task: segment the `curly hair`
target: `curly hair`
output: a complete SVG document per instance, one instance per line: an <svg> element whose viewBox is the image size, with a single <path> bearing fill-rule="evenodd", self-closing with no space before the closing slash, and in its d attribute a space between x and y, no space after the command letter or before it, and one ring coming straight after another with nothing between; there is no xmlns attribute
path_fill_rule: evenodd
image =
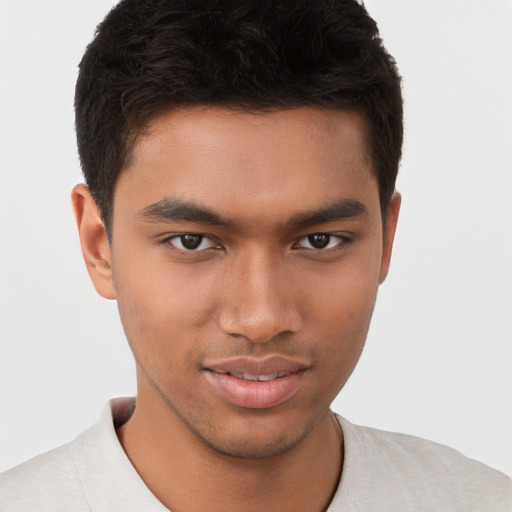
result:
<svg viewBox="0 0 512 512"><path fill-rule="evenodd" d="M395 62L384 47L375 22L356 0L123 0L113 8L99 26L80 63L75 95L76 130L80 160L86 181L99 207L110 237L114 188L119 175L128 164L136 141L151 120L172 107L203 104L257 112L312 106L334 109L351 109L360 112L368 120L370 153L379 188L381 208L384 213L394 190L401 154L403 134L403 105L400 79Z"/></svg>

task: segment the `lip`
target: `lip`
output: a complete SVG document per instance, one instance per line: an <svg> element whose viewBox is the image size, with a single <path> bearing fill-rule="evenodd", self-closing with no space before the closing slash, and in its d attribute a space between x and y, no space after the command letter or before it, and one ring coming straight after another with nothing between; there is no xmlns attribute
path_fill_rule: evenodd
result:
<svg viewBox="0 0 512 512"><path fill-rule="evenodd" d="M262 358L246 357L240 357L218 360L206 361L203 365L204 369L219 373L246 373L255 374L292 373L296 373L308 368L309 364L305 361L298 359L289 358L278 355L273 355Z"/></svg>
<svg viewBox="0 0 512 512"><path fill-rule="evenodd" d="M308 366L304 361L296 360L280 356L272 356L261 359L255 358L236 358L204 364L205 376L208 382L223 399L236 406L253 409L261 409L274 407L292 398L300 388L306 370ZM263 376L264 380L247 380L240 377L244 374L251 379Z"/></svg>

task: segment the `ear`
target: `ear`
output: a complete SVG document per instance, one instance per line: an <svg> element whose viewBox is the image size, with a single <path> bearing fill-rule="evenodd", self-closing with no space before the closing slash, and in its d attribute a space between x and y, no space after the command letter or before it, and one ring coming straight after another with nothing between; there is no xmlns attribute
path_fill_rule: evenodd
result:
<svg viewBox="0 0 512 512"><path fill-rule="evenodd" d="M401 203L401 195L396 191L392 196L386 211L386 215L383 227L383 246L381 264L379 282L382 283L386 279L389 270L394 240L399 214Z"/></svg>
<svg viewBox="0 0 512 512"><path fill-rule="evenodd" d="M109 299L115 299L116 295L112 275L112 260L111 251L103 221L98 207L86 185L76 185L72 191L71 198L79 234L82 252L89 275L97 292L103 297Z"/></svg>

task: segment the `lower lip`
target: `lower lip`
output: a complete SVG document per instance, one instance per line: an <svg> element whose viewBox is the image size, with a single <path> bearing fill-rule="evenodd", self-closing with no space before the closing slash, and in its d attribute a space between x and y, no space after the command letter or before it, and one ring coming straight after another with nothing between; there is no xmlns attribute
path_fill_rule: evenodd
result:
<svg viewBox="0 0 512 512"><path fill-rule="evenodd" d="M278 378L267 381L254 381L241 379L226 374L210 371L206 371L206 377L220 395L229 402L234 405L246 408L261 409L273 407L286 401L293 397L298 390L303 376L303 371L291 374Z"/></svg>

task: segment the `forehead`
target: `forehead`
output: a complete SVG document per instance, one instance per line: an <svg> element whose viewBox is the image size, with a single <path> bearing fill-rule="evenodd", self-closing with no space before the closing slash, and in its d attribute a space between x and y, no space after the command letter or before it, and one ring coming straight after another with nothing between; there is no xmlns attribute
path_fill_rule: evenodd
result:
<svg viewBox="0 0 512 512"><path fill-rule="evenodd" d="M131 163L119 179L114 200L114 212L120 199L135 209L140 209L165 197L174 197L195 202L213 208L226 217L235 212L251 215L258 213L292 214L299 209L316 208L323 203L335 201L341 198L369 199L365 195L378 193L377 184L368 155L366 122L360 114L350 111L337 111L309 107L265 113L251 113L221 108L205 107L190 107L164 114L153 121L135 146Z"/></svg>

